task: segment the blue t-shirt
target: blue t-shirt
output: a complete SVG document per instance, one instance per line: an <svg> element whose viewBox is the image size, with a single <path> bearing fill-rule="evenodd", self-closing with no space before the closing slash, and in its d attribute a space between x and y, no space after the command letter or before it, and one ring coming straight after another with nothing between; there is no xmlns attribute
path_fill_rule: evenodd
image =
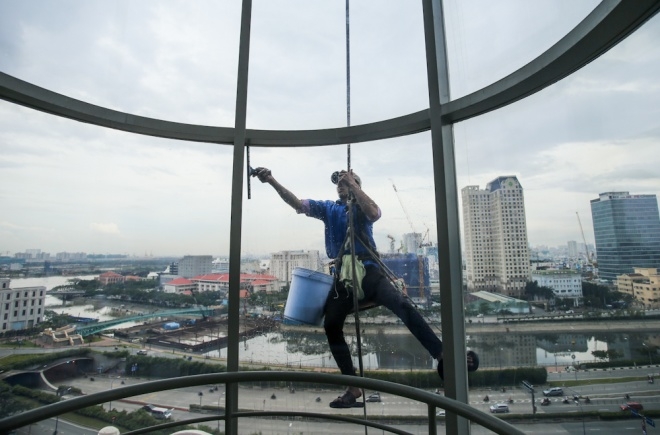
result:
<svg viewBox="0 0 660 435"><path fill-rule="evenodd" d="M332 259L336 258L339 254L347 234L348 218L348 208L347 204L339 200L335 201L325 200L314 200L304 199L302 203L301 213L322 220L325 225L325 243L327 256ZM355 230L355 234L364 240L366 236L365 242L371 245L372 250L376 252L376 246L373 237L373 222L369 221L363 213L356 206L354 209ZM362 243L356 238L356 245L355 249L356 255L368 255L368 251Z"/></svg>

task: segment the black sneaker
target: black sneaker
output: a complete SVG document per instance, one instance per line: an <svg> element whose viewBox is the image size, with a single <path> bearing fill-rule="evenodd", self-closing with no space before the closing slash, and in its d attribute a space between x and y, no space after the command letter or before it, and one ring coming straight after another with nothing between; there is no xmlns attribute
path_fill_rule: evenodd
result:
<svg viewBox="0 0 660 435"><path fill-rule="evenodd" d="M468 351L466 356L468 372L473 372L477 370L479 366L479 356L472 350ZM444 366L443 359L439 359L438 362L437 371L441 379L444 380Z"/></svg>

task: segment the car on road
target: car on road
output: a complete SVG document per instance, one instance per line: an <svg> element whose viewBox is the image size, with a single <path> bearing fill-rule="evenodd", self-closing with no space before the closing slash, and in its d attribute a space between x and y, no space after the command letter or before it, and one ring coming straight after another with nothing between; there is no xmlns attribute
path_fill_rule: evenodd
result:
<svg viewBox="0 0 660 435"><path fill-rule="evenodd" d="M138 350L137 353L139 355L146 355L148 354L147 350L141 349L143 350Z"/></svg>
<svg viewBox="0 0 660 435"><path fill-rule="evenodd" d="M145 404L141 409L146 411L150 413L154 418L159 419L163 419L165 420L170 419L172 414L170 409L156 406L152 404Z"/></svg>
<svg viewBox="0 0 660 435"><path fill-rule="evenodd" d="M543 395L547 397L550 396L564 396L563 389L558 387L554 387L543 391Z"/></svg>
<svg viewBox="0 0 660 435"><path fill-rule="evenodd" d="M157 407L151 412L152 416L156 419L160 419L165 420L170 419L172 414L170 409L163 408L159 408Z"/></svg>
<svg viewBox="0 0 660 435"><path fill-rule="evenodd" d="M380 393L373 393L367 397L366 402L381 402L381 400Z"/></svg>
<svg viewBox="0 0 660 435"><path fill-rule="evenodd" d="M490 407L490 412L493 413L508 413L509 411L509 406L506 404L499 403L501 404L496 404Z"/></svg>
<svg viewBox="0 0 660 435"><path fill-rule="evenodd" d="M437 411L436 416L446 416L446 411L443 409L441 409Z"/></svg>
<svg viewBox="0 0 660 435"><path fill-rule="evenodd" d="M643 406L641 403L635 402L627 402L627 403L620 405L620 407L622 411L626 411L632 409L639 411L639 410L643 410Z"/></svg>

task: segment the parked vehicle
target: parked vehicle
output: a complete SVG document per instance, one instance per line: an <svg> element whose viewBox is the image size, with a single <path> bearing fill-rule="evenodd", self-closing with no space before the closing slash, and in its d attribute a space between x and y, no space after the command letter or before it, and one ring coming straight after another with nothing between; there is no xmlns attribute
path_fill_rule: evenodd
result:
<svg viewBox="0 0 660 435"><path fill-rule="evenodd" d="M501 404L496 404L490 407L490 412L493 413L507 413L509 412L509 408L507 404L505 404L499 403Z"/></svg>
<svg viewBox="0 0 660 435"><path fill-rule="evenodd" d="M563 389L558 387L554 387L543 391L543 395L547 397L548 396L563 396Z"/></svg>

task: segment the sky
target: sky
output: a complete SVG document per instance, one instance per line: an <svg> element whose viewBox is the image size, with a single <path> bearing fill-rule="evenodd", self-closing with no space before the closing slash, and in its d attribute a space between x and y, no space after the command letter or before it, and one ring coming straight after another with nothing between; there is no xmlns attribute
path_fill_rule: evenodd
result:
<svg viewBox="0 0 660 435"><path fill-rule="evenodd" d="M229 250L232 147L139 136L62 119L0 100L0 255L24 251L108 253L135 255L226 255ZM660 194L657 147L660 141L660 18L656 16L615 48L571 76L522 101L454 126L458 189L472 184L482 187L500 175L516 175L523 186L530 246L558 246L582 239L576 213L580 218L588 244L594 241L589 201L608 191L628 191L635 194ZM241 1L81 1L0 1L0 71L44 88L97 105L142 116L194 124L234 127ZM346 126L346 77L345 3L336 1L254 0L252 13L247 128L293 130ZM515 71L553 45L593 10L597 1L550 0L526 1L447 0L445 4L452 99L467 95ZM356 125L405 115L428 107L421 2L364 0L350 2L351 125ZM383 210L374 232L381 253L389 249L389 234L399 243L403 234L416 231L436 240L430 133L351 145L351 167L362 177L364 189ZM243 204L243 255L262 255L287 249L323 250L322 223L294 213L270 187L252 179L250 199ZM312 148L251 148L250 165L269 167L278 180L301 198L332 199L337 197L329 175L348 166L346 145Z"/></svg>

